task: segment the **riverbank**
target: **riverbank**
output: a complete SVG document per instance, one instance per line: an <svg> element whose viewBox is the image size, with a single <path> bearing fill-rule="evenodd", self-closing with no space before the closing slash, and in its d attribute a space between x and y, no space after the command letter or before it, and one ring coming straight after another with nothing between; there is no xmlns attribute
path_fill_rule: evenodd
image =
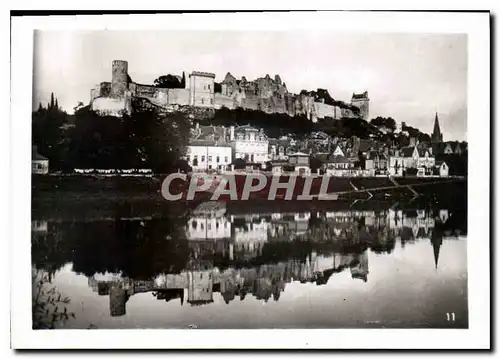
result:
<svg viewBox="0 0 500 359"><path fill-rule="evenodd" d="M161 186L165 176L135 177L81 176L32 176L32 219L91 220L107 218L177 217L187 215L191 212L204 200L210 200L210 194L191 202L182 201L170 202L164 199L161 194ZM270 201L265 198L255 198L249 201L225 201L228 213L284 213L305 210L345 210L356 209L385 210L396 205L403 206L407 203L416 208L435 207L464 207L467 202L467 179L451 178L396 178L399 188L387 178L331 178L328 192L345 192L337 200L319 201L276 200Z"/></svg>

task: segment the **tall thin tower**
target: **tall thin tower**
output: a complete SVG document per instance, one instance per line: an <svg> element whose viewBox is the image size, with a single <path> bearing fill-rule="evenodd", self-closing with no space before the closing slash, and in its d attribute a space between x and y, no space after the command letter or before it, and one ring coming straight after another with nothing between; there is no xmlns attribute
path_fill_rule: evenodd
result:
<svg viewBox="0 0 500 359"><path fill-rule="evenodd" d="M433 132L431 136L431 142L434 143L439 143L443 142L443 136L440 130L438 115L436 111L435 118Z"/></svg>

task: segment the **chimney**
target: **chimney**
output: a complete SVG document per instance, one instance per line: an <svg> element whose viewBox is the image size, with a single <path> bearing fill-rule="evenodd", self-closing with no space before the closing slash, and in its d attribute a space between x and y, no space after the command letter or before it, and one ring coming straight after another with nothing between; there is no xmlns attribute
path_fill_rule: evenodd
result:
<svg viewBox="0 0 500 359"><path fill-rule="evenodd" d="M230 126L230 141L233 141L234 139L234 126Z"/></svg>

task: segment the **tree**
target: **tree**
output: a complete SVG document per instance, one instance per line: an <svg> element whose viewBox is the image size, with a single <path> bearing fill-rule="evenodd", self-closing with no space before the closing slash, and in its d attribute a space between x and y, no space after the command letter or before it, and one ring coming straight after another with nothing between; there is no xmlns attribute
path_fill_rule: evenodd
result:
<svg viewBox="0 0 500 359"><path fill-rule="evenodd" d="M50 104L48 109L51 110L55 107L54 97L54 93L51 93L51 95Z"/></svg>
<svg viewBox="0 0 500 359"><path fill-rule="evenodd" d="M164 88L183 88L186 87L182 85L182 79L180 82L177 77L170 74L166 75L163 75L154 80L154 85L155 87ZM185 82L185 78L183 78L184 84Z"/></svg>
<svg viewBox="0 0 500 359"><path fill-rule="evenodd" d="M185 72L183 71L182 75L181 84L181 88L185 88L186 86L186 81Z"/></svg>
<svg viewBox="0 0 500 359"><path fill-rule="evenodd" d="M149 168L158 173L168 173L179 169L178 160L184 156L189 137L190 123L185 114L181 113L162 113L155 107L147 106L144 100L137 99L132 101L133 112L130 116L126 115L121 118L110 116L101 116L86 107L79 110L75 113L75 125L71 133L71 151L70 161L73 168L112 168L116 169L139 168Z"/></svg>
<svg viewBox="0 0 500 359"><path fill-rule="evenodd" d="M370 121L370 125L371 124L378 127L385 127L393 131L396 129L396 122L393 118L389 117L386 117L388 118L378 116Z"/></svg>
<svg viewBox="0 0 500 359"><path fill-rule="evenodd" d="M60 109L56 106L57 100L52 92L50 102L47 108L44 108L39 104L38 110L32 113L32 144L37 146L38 152L49 159L51 169L59 170L66 159L68 142L63 127L68 121L68 114Z"/></svg>
<svg viewBox="0 0 500 359"><path fill-rule="evenodd" d="M316 157L312 156L310 158L310 167L312 172L315 172L322 167L323 163L321 160Z"/></svg>

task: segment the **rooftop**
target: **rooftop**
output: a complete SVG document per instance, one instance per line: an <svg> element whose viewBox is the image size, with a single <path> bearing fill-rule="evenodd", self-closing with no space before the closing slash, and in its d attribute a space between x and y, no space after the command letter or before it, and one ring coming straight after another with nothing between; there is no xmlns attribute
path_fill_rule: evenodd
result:
<svg viewBox="0 0 500 359"><path fill-rule="evenodd" d="M189 75L192 76L199 76L206 77L215 78L215 74L213 73L204 72L198 71L194 71Z"/></svg>

